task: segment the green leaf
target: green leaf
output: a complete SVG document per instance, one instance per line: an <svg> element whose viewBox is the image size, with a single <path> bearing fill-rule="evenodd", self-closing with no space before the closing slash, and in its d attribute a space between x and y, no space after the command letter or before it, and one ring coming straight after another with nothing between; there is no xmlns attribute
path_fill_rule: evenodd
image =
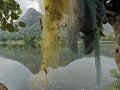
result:
<svg viewBox="0 0 120 90"><path fill-rule="evenodd" d="M7 15L5 18L8 20L10 20L10 15Z"/></svg>
<svg viewBox="0 0 120 90"><path fill-rule="evenodd" d="M15 32L18 32L20 30L17 28L16 27Z"/></svg>
<svg viewBox="0 0 120 90"><path fill-rule="evenodd" d="M14 32L14 28L13 24L9 23L7 23L7 30L10 32Z"/></svg>
<svg viewBox="0 0 120 90"><path fill-rule="evenodd" d="M19 31L18 26L16 23L15 25L14 29L15 27L15 32L18 32Z"/></svg>
<svg viewBox="0 0 120 90"><path fill-rule="evenodd" d="M17 15L21 15L22 14L22 10L20 8L17 13Z"/></svg>
<svg viewBox="0 0 120 90"><path fill-rule="evenodd" d="M14 10L12 11L18 10L17 6L17 2L14 0L9 0L7 4L6 2L7 6L9 6L9 9Z"/></svg>
<svg viewBox="0 0 120 90"><path fill-rule="evenodd" d="M2 18L2 13L0 11L0 21Z"/></svg>
<svg viewBox="0 0 120 90"><path fill-rule="evenodd" d="M19 10L20 9L20 5L16 3L16 10Z"/></svg>
<svg viewBox="0 0 120 90"><path fill-rule="evenodd" d="M26 27L26 24L25 23L20 21L18 24L20 27Z"/></svg>
<svg viewBox="0 0 120 90"><path fill-rule="evenodd" d="M6 28L2 26L0 28L4 31L6 31Z"/></svg>
<svg viewBox="0 0 120 90"><path fill-rule="evenodd" d="M21 14L22 14L22 10L20 9L20 5L15 1L17 0L0 0L0 28L3 30L7 30L11 32L18 31L18 26L23 27L27 26L26 25L25 23L21 22L18 23L16 27L14 21L18 20Z"/></svg>
<svg viewBox="0 0 120 90"><path fill-rule="evenodd" d="M7 9L4 11L4 15L7 17L9 13L9 9Z"/></svg>
<svg viewBox="0 0 120 90"><path fill-rule="evenodd" d="M5 18L2 18L1 25L3 26L1 27L3 31L4 30L5 32L6 28L6 24L7 22Z"/></svg>
<svg viewBox="0 0 120 90"><path fill-rule="evenodd" d="M0 0L0 10L4 10L4 6L3 1Z"/></svg>
<svg viewBox="0 0 120 90"><path fill-rule="evenodd" d="M20 17L19 16L12 12L11 14L11 18L15 20L16 20Z"/></svg>

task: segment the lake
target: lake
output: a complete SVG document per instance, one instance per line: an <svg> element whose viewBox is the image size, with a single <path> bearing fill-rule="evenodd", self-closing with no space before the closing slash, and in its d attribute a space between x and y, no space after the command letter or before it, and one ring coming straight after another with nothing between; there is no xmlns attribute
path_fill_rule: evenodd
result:
<svg viewBox="0 0 120 90"><path fill-rule="evenodd" d="M65 45L61 45L60 58L59 65L58 63L58 68L50 68L49 74L48 74L50 86L49 85L49 90L96 90L96 75L94 59L94 53L91 54L87 56L85 56L82 52L81 46L80 46L77 54L73 54ZM4 44L0 45L0 63L1 67L2 67L2 63L3 61L10 62L6 65L4 62L3 65L5 64L5 66L7 70L6 72L3 72L3 69L1 68L0 71L0 80L4 81L3 77L8 78L6 77L10 78L13 73L13 71L16 71L10 66L14 66L14 69L17 65L17 69L23 68L23 71L19 71L24 74L20 74L22 78L22 76L28 78L29 86L28 83L23 85L20 84L17 88L19 87L21 89L17 89L18 90L29 90L31 85L30 84L32 83L30 83L37 74L40 68L42 61L41 50L41 46L36 45L32 44L18 45L9 45ZM103 75L102 84L102 90L107 90L109 85L111 84L114 79L111 77L109 72L111 68L112 69L116 68L113 57L113 50L114 44L110 44L104 43L100 45L101 58L102 66L102 77ZM37 90L41 90L41 87L44 87L44 84L45 80L43 79L42 81L41 79L37 89ZM10 86L10 90L17 90L14 88L11 88L11 83L10 85L9 81L5 81L6 85ZM9 75L4 76L4 73L6 73L8 71L10 72L11 69L12 74ZM18 76L16 73L16 79L19 78L19 73ZM22 80L18 79L19 80L18 82ZM23 89L22 85L23 86L25 87ZM23 82L25 81L27 80L23 80ZM14 64L12 63L15 62Z"/></svg>

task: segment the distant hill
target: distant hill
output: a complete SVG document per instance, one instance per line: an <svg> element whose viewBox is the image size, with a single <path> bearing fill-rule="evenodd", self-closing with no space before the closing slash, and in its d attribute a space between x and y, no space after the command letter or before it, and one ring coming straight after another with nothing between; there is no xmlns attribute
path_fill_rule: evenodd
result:
<svg viewBox="0 0 120 90"><path fill-rule="evenodd" d="M26 23L27 28L28 27L34 24L39 23L41 17L42 19L43 17L43 15L39 13L39 12L32 8L29 8L24 16L22 16L20 20Z"/></svg>
<svg viewBox="0 0 120 90"><path fill-rule="evenodd" d="M32 40L37 39L39 39L41 35L41 31L40 26L41 28L40 23L40 17L42 20L43 16L43 15L39 13L39 12L32 8L29 8L24 16L21 17L20 20L26 23L26 27L24 28L19 28L19 32L9 33L11 32L5 31L0 30L0 41L13 40L19 40L30 41L32 38Z"/></svg>

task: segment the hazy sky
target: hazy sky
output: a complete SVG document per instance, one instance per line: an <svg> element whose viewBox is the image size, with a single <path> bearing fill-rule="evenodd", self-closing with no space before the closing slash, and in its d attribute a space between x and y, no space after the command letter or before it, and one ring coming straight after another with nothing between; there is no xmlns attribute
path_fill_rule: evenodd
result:
<svg viewBox="0 0 120 90"><path fill-rule="evenodd" d="M27 9L32 8L33 8L42 13L43 14L44 13L43 4L43 2L42 4L43 0L16 0L20 5L23 11L23 14L21 15L24 15Z"/></svg>

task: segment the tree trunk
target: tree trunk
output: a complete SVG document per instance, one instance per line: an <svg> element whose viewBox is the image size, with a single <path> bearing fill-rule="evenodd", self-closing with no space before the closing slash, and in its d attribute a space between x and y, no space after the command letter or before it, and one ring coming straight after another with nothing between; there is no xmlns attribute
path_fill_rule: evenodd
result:
<svg viewBox="0 0 120 90"><path fill-rule="evenodd" d="M120 13L113 12L109 11L107 11L107 13L108 23L109 23L113 26L115 35L115 42L114 55L114 59L116 63L119 70L120 70Z"/></svg>

